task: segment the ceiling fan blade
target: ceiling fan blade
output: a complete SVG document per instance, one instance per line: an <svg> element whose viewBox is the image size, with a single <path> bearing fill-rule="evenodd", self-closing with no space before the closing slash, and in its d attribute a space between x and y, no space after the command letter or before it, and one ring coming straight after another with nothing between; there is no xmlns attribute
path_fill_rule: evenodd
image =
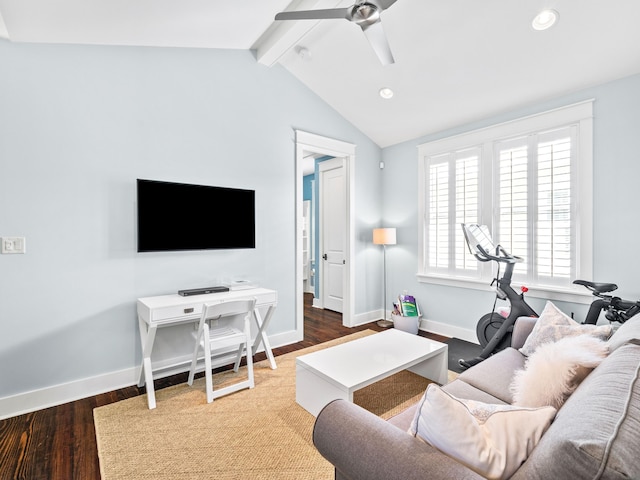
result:
<svg viewBox="0 0 640 480"><path fill-rule="evenodd" d="M341 8L337 9L325 9L302 11L287 11L278 13L275 17L275 20L294 20L317 19L347 19L350 13L350 8Z"/></svg>
<svg viewBox="0 0 640 480"><path fill-rule="evenodd" d="M382 26L382 22L375 22L377 23L362 27L364 33L379 59L383 65L393 64L395 61Z"/></svg>

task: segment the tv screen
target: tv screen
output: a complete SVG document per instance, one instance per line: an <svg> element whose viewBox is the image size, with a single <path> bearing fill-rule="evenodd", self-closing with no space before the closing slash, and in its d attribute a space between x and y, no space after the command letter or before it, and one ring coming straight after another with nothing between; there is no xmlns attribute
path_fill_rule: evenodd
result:
<svg viewBox="0 0 640 480"><path fill-rule="evenodd" d="M222 249L240 249L255 248L255 190L250 190L137 179L137 208L138 252Z"/></svg>

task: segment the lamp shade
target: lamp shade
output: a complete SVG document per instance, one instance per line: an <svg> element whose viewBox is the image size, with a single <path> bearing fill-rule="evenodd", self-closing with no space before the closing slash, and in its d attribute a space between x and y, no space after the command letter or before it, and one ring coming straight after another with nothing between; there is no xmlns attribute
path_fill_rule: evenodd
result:
<svg viewBox="0 0 640 480"><path fill-rule="evenodd" d="M377 228L373 230L373 243L377 245L396 245L396 228Z"/></svg>

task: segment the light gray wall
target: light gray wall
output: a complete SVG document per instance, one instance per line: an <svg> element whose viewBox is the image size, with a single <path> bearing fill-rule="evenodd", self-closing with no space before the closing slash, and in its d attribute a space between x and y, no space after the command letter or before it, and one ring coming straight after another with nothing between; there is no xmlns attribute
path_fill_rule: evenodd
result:
<svg viewBox="0 0 640 480"><path fill-rule="evenodd" d="M524 108L521 108L495 117L386 148L382 151L386 167L383 174L383 216L385 225L398 227L398 245L388 249L389 291L396 294L406 290L414 293L419 300L426 319L475 330L475 323L482 314L491 311L494 295L488 292L420 283L416 279L418 268L418 180L418 145L427 142L589 99L594 97L594 181L593 190L594 212L594 228L593 281L618 283L620 296L636 299L640 297L638 239L640 235L640 226L638 208L640 204L640 157L637 146L640 129L640 76L633 76ZM583 318L589 306L557 302L564 312L575 312L577 320ZM543 300L530 298L532 306L540 311L544 304Z"/></svg>
<svg viewBox="0 0 640 480"><path fill-rule="evenodd" d="M136 297L174 293L180 289L213 285L223 278L242 275L279 292L279 304L268 332L274 334L295 330L294 128L356 144L356 231L360 239L381 216L379 148L281 67L266 68L258 64L250 51L12 44L0 39L0 236L26 236L26 255L0 255L0 398L136 366L141 358L135 310ZM136 254L135 178L142 178L256 189L257 246L255 250ZM366 241L356 243L356 313L373 309L367 290ZM179 218L167 218L167 228L199 228L182 225ZM215 210L202 221L216 222Z"/></svg>
<svg viewBox="0 0 640 480"><path fill-rule="evenodd" d="M398 226L398 245L388 249L389 294L410 290L419 298L427 318L473 330L477 318L490 308L492 297L489 293L417 283L417 144L585 99L595 97L594 279L619 283L622 295L640 296L640 287L635 280L640 261L636 254L639 163L634 142L640 123L640 76L632 77L381 150L285 70L259 66L250 52L118 47L27 45L0 42L0 236L26 236L27 255L0 255L0 398L133 367L141 360L134 299L212 284L225 276L244 275L278 291L280 302L268 333L277 334L294 329L294 157L294 128L356 144L356 274L355 313L365 313L382 308L381 249L371 243L371 229L378 226ZM257 200L257 246L256 250L139 254L135 252L135 181L137 177L256 189ZM182 227L176 219L167 219L167 228ZM577 312L587 311L585 306L566 305ZM379 159L385 159L385 170L378 170Z"/></svg>

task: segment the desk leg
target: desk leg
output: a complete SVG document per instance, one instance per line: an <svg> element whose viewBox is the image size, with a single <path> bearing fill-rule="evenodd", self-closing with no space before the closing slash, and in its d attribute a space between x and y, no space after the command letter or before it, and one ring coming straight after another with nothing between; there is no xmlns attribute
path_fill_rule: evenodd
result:
<svg viewBox="0 0 640 480"><path fill-rule="evenodd" d="M151 353L153 346L157 329L156 325L148 327L144 321L139 318L139 324L141 339L143 360L140 373L138 385L140 387L146 385L149 409L155 408L156 404L153 377L151 362Z"/></svg>
<svg viewBox="0 0 640 480"><path fill-rule="evenodd" d="M269 306L264 319L262 318L258 308L254 309L254 317L258 326L258 332L252 349L252 353L254 356L261 342L264 346L265 352L270 364L271 369L276 369L277 367L266 332L267 327L275 309L275 306Z"/></svg>

